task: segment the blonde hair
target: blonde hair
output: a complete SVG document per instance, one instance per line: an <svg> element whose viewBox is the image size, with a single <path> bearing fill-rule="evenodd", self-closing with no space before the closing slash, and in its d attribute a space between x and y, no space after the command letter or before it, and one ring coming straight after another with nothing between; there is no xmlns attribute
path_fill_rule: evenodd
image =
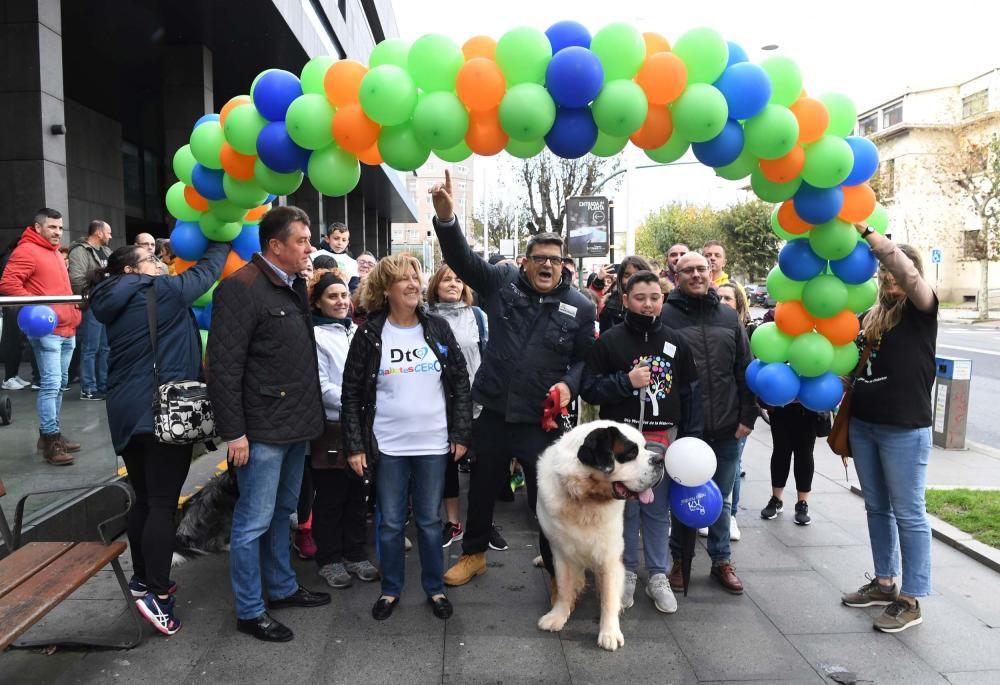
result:
<svg viewBox="0 0 1000 685"><path fill-rule="evenodd" d="M427 302L432 305L436 304L440 301L438 293L439 286L444 279L448 272L455 272L446 264L442 264L430 279L427 288ZM473 304L473 293L470 287L462 280L462 286L461 301L470 306Z"/></svg>
<svg viewBox="0 0 1000 685"><path fill-rule="evenodd" d="M665 297L674 289L674 285L665 277L660 277L658 280L661 291L664 297Z"/></svg>
<svg viewBox="0 0 1000 685"><path fill-rule="evenodd" d="M394 283L405 278L411 268L420 280L421 270L419 261L407 252L384 257L378 261L372 271L362 283L358 291L358 303L361 308L370 313L382 311L388 308L387 297L387 291Z"/></svg>
<svg viewBox="0 0 1000 685"><path fill-rule="evenodd" d="M716 289L728 288L733 290L736 303L736 311L741 322L745 325L751 320L747 299L745 292L741 286L732 282L718 285Z"/></svg>
<svg viewBox="0 0 1000 685"><path fill-rule="evenodd" d="M876 303L865 316L863 322L864 338L870 343L875 343L880 340L882 336L898 324L902 319L906 298L895 299L889 297L887 293L888 272L881 264L878 271L879 294ZM923 268L921 256L910 246L906 244L897 244L898 249L911 261L922 278Z"/></svg>

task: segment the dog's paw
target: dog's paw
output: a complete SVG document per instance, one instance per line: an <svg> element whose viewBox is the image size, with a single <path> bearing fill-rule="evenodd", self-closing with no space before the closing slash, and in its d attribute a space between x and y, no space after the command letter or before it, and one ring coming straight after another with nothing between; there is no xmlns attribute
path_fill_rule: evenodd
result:
<svg viewBox="0 0 1000 685"><path fill-rule="evenodd" d="M544 568L544 563L542 555L537 555L532 561L532 566L539 568Z"/></svg>
<svg viewBox="0 0 1000 685"><path fill-rule="evenodd" d="M558 614L553 610L539 618L537 625L539 629L551 632L559 632L564 626L568 617Z"/></svg>
<svg viewBox="0 0 1000 685"><path fill-rule="evenodd" d="M608 651L614 651L619 647L624 646L624 637L620 629L609 630L601 631L598 636L598 646Z"/></svg>

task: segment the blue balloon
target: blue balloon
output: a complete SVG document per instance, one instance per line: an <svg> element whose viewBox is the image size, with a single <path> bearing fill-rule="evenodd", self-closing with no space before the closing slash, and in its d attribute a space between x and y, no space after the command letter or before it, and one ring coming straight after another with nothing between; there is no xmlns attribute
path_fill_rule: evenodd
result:
<svg viewBox="0 0 1000 685"><path fill-rule="evenodd" d="M196 121L194 125L192 130L196 129L199 126L204 123L212 121L219 122L220 120L220 115L215 113L210 113L202 116Z"/></svg>
<svg viewBox="0 0 1000 685"><path fill-rule="evenodd" d="M727 67L737 63L743 63L748 62L748 55L742 47L736 43L731 41L727 41L729 52L729 56L727 64Z"/></svg>
<svg viewBox="0 0 1000 685"><path fill-rule="evenodd" d="M196 261L202 257L208 246L209 242L197 222L177 221L170 235L170 246L174 253L183 260Z"/></svg>
<svg viewBox="0 0 1000 685"><path fill-rule="evenodd" d="M695 157L706 166L719 167L730 164L738 158L743 149L744 141L744 132L742 126L735 120L729 119L722 130L716 137L704 142L691 144L691 149Z"/></svg>
<svg viewBox="0 0 1000 685"><path fill-rule="evenodd" d="M269 204L273 202L277 199L277 196L273 194L269 194L265 200L262 204Z"/></svg>
<svg viewBox="0 0 1000 685"><path fill-rule="evenodd" d="M773 406L783 406L795 400L799 393L801 382L800 378L791 367L784 363L770 363L761 368L756 377L757 395L765 404Z"/></svg>
<svg viewBox="0 0 1000 685"><path fill-rule="evenodd" d="M195 317L199 329L209 330L211 326L212 312L212 303L210 300L207 305L203 307L192 307L192 311Z"/></svg>
<svg viewBox="0 0 1000 685"><path fill-rule="evenodd" d="M221 170L216 170L205 167L199 163L195 163L192 172L192 184L196 191L203 197L208 200L222 200L226 198L223 182L224 172Z"/></svg>
<svg viewBox="0 0 1000 685"><path fill-rule="evenodd" d="M576 159L584 156L590 151L598 137L598 130L589 108L573 108L559 107L557 111L553 126L545 137L546 144L555 155L567 159Z"/></svg>
<svg viewBox="0 0 1000 685"><path fill-rule="evenodd" d="M808 223L816 225L828 222L835 218L841 210L843 203L843 193L840 187L826 188L816 188L803 181L794 197L794 207L799 216Z"/></svg>
<svg viewBox="0 0 1000 685"><path fill-rule="evenodd" d="M591 36L587 28L578 22L567 20L555 23L545 31L551 45L553 55L568 47L575 46L589 48L591 41Z"/></svg>
<svg viewBox="0 0 1000 685"><path fill-rule="evenodd" d="M295 75L287 71L272 68L260 76L251 94L254 106L263 117L269 121L274 122L283 121L288 108L295 99L303 94L301 83Z"/></svg>
<svg viewBox="0 0 1000 685"><path fill-rule="evenodd" d="M261 250L259 238L259 224L244 224L240 233L230 244L232 249L245 261L250 261L253 255Z"/></svg>
<svg viewBox="0 0 1000 685"><path fill-rule="evenodd" d="M871 279L877 269L878 263L868 244L859 241L852 252L847 257L830 262L830 268L833 274L848 284L856 285L864 283Z"/></svg>
<svg viewBox="0 0 1000 685"><path fill-rule="evenodd" d="M756 386L756 379L759 372L765 363L758 359L754 359L747 367L745 371L745 380L748 388L755 394L757 393Z"/></svg>
<svg viewBox="0 0 1000 685"><path fill-rule="evenodd" d="M768 74L758 65L744 61L728 66L714 85L725 97L729 110L729 118L744 120L754 116L762 111L768 103L772 92L772 87Z"/></svg>
<svg viewBox="0 0 1000 685"><path fill-rule="evenodd" d="M587 106L600 92L604 81L603 67L598 57L586 47L572 46L561 50L553 56L547 67L545 85L556 104L565 107L579 108Z"/></svg>
<svg viewBox="0 0 1000 685"><path fill-rule="evenodd" d="M801 238L787 242L778 254L778 262L780 270L789 278L796 281L808 281L823 272L827 265L827 261L820 257L812 250L808 239Z"/></svg>
<svg viewBox="0 0 1000 685"><path fill-rule="evenodd" d="M24 306L19 312L17 318L18 327L30 338L40 338L52 334L58 323L57 316L51 307L44 305Z"/></svg>
<svg viewBox="0 0 1000 685"><path fill-rule="evenodd" d="M693 529L707 527L715 523L722 511L723 499L721 492L714 481L710 480L700 486L686 486L671 482L670 489L670 503L672 512L682 524Z"/></svg>
<svg viewBox="0 0 1000 685"><path fill-rule="evenodd" d="M801 379L798 399L801 404L808 409L817 412L832 411L839 403L844 391L842 382L838 376L829 371L819 376Z"/></svg>
<svg viewBox="0 0 1000 685"><path fill-rule="evenodd" d="M878 169L879 163L879 155L876 145L866 138L855 136L849 136L845 138L854 153L854 164L850 173L842 185L851 186L861 184L870 179Z"/></svg>
<svg viewBox="0 0 1000 685"><path fill-rule="evenodd" d="M284 122L273 122L264 126L257 138L256 147L259 158L269 169L281 173L290 173L301 170L308 161L310 151L297 145L289 136Z"/></svg>

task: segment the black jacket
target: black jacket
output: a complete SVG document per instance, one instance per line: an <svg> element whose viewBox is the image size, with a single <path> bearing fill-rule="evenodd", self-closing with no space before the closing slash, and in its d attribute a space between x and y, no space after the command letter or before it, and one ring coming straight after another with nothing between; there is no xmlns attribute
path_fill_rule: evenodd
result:
<svg viewBox="0 0 1000 685"><path fill-rule="evenodd" d="M388 313L383 311L371 314L355 334L351 343L343 372L341 420L346 455L365 453L370 465L379 453L373 429L376 409L377 380L382 354L382 332ZM450 442L468 446L471 440L472 404L466 362L449 324L446 320L418 308L417 312L428 346L441 364L441 377L444 388L449 438Z"/></svg>
<svg viewBox="0 0 1000 685"><path fill-rule="evenodd" d="M712 289L703 297L692 297L675 288L668 296L661 315L662 323L676 332L691 350L699 373L703 403L705 435L710 438L733 437L740 423L752 429L758 414L753 395L746 385L744 372L752 359L746 332L735 310L720 303L716 291Z"/></svg>
<svg viewBox="0 0 1000 685"><path fill-rule="evenodd" d="M587 402L600 405L600 418L626 423L638 428L640 412L639 399L641 393L644 401L643 430L660 431L678 427L677 437L701 437L703 432L703 417L700 383L690 347L676 333L663 326L658 317L641 317L626 311L623 323L613 327L599 337L592 349L584 371L581 395ZM628 373L644 360L651 363L652 381L648 389L638 390L632 386Z"/></svg>
<svg viewBox="0 0 1000 685"><path fill-rule="evenodd" d="M623 305L620 291L616 285L612 292L607 295L602 309L598 319L600 333L603 334L609 329L625 320L625 309Z"/></svg>
<svg viewBox="0 0 1000 685"><path fill-rule="evenodd" d="M543 295L534 290L522 272L511 264L492 265L471 251L457 221L452 226L441 226L435 218L434 225L445 261L457 275L478 293L481 306L488 316L490 341L473 385L472 398L486 408L504 416L507 422L540 424L549 387L561 381L567 384L573 396L578 394L581 386L583 366L594 340L595 308L589 300L570 285L567 271L555 289Z"/></svg>
<svg viewBox="0 0 1000 685"><path fill-rule="evenodd" d="M310 440L319 436L325 427L311 314L307 305L305 280L298 277L290 288L260 256L256 253L249 263L218 285L213 297L213 314L207 348L207 372L209 393L215 413L218 435L230 441L244 435L251 441L284 444Z"/></svg>

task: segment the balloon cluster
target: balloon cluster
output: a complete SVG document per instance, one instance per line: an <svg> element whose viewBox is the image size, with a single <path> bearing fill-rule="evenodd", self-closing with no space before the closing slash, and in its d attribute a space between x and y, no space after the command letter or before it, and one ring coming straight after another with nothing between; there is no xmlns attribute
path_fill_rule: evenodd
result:
<svg viewBox="0 0 1000 685"><path fill-rule="evenodd" d="M665 467L668 475L673 482L670 489L671 510L681 523L690 528L702 528L712 525L721 513L723 504L723 497L717 485L711 479L716 470L717 462L713 449L705 442L695 437L684 437L675 441L668 447L665 457Z"/></svg>

